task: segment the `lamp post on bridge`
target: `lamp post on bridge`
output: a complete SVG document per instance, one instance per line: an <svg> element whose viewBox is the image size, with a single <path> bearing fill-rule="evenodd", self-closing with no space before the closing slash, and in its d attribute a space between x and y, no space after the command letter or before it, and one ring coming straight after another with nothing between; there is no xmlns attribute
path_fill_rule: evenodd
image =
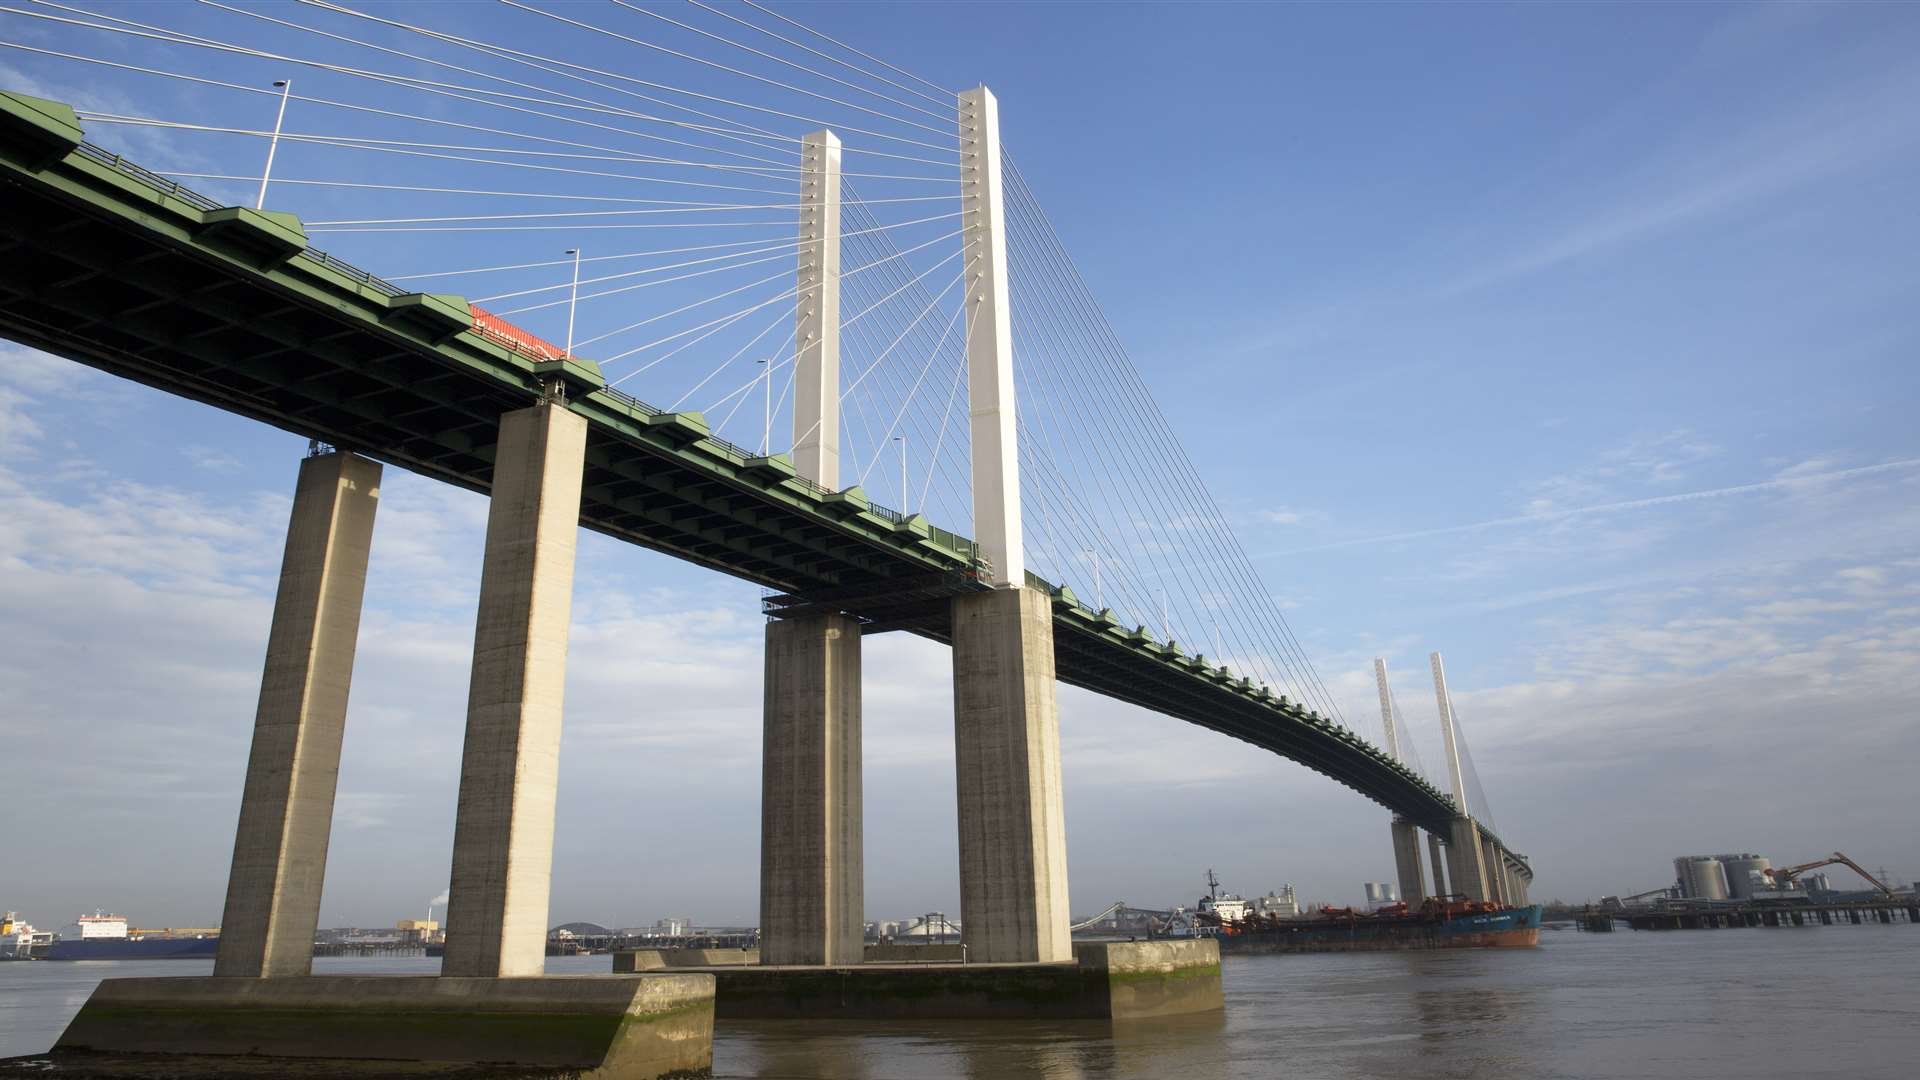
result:
<svg viewBox="0 0 1920 1080"><path fill-rule="evenodd" d="M908 494L908 475L907 436L903 435L894 436L894 441L899 444L900 488L901 513L905 516L911 516Z"/></svg>
<svg viewBox="0 0 1920 1080"><path fill-rule="evenodd" d="M291 80L274 81L273 86L282 89L281 98L256 201L256 210L263 210L266 193L291 90Z"/></svg>
<svg viewBox="0 0 1920 1080"><path fill-rule="evenodd" d="M760 455L765 456L769 453L770 447L772 393L771 389L772 365L769 359L761 359L756 361L763 369L762 379L765 383L763 394L763 435L759 449Z"/></svg>
<svg viewBox="0 0 1920 1080"><path fill-rule="evenodd" d="M568 315L565 351L565 358L571 359L574 340L576 308L577 304L581 257L581 249L568 249L564 254L573 255L572 278L568 308Z"/></svg>

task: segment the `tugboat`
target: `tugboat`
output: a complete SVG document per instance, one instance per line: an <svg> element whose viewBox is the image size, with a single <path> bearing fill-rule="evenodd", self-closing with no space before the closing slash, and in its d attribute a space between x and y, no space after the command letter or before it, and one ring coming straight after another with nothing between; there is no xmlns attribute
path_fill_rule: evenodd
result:
<svg viewBox="0 0 1920 1080"><path fill-rule="evenodd" d="M1199 901L1193 917L1195 933L1217 938L1222 955L1324 951L1360 951L1537 946L1542 910L1538 905L1506 906L1454 896L1425 898L1416 909L1403 902L1386 905L1371 911L1326 906L1316 912L1292 917L1252 911L1233 894L1217 895L1218 882L1209 870L1209 895Z"/></svg>

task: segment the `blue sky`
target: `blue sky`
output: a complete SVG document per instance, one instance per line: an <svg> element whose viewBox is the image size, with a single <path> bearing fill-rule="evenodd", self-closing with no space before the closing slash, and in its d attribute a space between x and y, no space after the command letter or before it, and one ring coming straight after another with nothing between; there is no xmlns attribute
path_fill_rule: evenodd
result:
<svg viewBox="0 0 1920 1080"><path fill-rule="evenodd" d="M991 85L1002 101L1007 140L1149 385L1351 719L1370 733L1371 658L1383 655L1434 763L1425 655L1443 649L1503 835L1536 859L1544 893L1579 898L1655 887L1682 850L1756 850L1790 862L1835 849L1920 877L1920 853L1898 821L1920 746L1920 472L1917 182L1920 178L1920 17L1902 5L816 5L780 9L945 86ZM11 346L0 347L0 614L11 703L0 719L14 769L0 812L53 840L43 874L0 901L48 924L98 903L146 920L202 924L217 913L288 497L300 440ZM758 590L588 535L582 543L553 920L750 919L757 854ZM1074 908L1185 899L1209 864L1243 890L1296 882L1308 896L1343 902L1391 871L1383 811L1301 769L1176 723L1062 691ZM483 501L389 469L377 538L324 920L375 924L408 915L444 886ZM892 636L869 644L868 913L882 917L955 905L946 653ZM259 125L271 103L0 49L0 84L119 110ZM337 235L325 246L383 274L485 262L500 238ZM376 9L540 51L601 50L508 10L412 5ZM121 128L92 136L144 162L218 173L252 144ZM140 63L167 52L5 15L5 39ZM212 33L237 17L194 5L98 5L99 9ZM308 220L375 203L305 191ZM240 202L249 185L197 184Z"/></svg>

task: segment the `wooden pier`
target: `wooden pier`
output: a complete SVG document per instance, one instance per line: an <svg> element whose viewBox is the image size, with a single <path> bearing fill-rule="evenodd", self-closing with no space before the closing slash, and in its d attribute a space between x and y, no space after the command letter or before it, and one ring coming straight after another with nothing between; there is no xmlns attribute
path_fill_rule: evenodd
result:
<svg viewBox="0 0 1920 1080"><path fill-rule="evenodd" d="M1882 900L1808 905L1746 904L1705 907L1673 907L1639 910L1599 910L1589 907L1575 919L1578 929L1591 932L1611 932L1621 922L1635 930L1688 930L1769 927L1920 923L1920 902L1899 903Z"/></svg>

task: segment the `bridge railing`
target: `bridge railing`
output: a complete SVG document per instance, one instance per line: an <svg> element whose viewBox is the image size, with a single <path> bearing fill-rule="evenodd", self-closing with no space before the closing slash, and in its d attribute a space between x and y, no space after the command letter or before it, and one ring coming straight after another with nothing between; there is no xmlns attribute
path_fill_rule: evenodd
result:
<svg viewBox="0 0 1920 1080"><path fill-rule="evenodd" d="M203 210L217 210L222 208L219 203L175 181L150 171L123 158L119 155L91 143L82 141L77 148L78 153L154 188L164 194L181 200Z"/></svg>
<svg viewBox="0 0 1920 1080"><path fill-rule="evenodd" d="M77 148L77 152L122 174L138 180L167 196L178 199L202 210L210 211L224 209L223 204L177 181L155 173L95 144L82 141ZM389 296L405 295L408 291L316 248L306 247L299 252L299 257L318 263L355 280L373 290Z"/></svg>

